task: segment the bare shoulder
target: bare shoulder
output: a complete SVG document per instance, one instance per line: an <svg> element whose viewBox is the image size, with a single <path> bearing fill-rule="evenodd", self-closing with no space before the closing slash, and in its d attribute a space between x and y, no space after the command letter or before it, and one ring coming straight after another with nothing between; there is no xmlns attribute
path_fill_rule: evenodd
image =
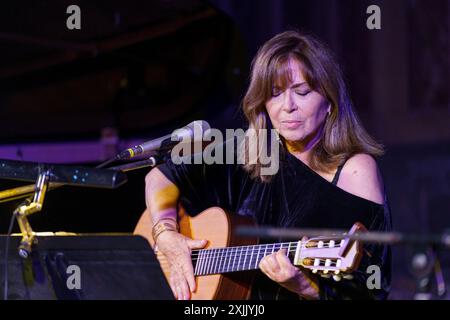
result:
<svg viewBox="0 0 450 320"><path fill-rule="evenodd" d="M350 193L379 204L384 204L384 189L381 174L374 158L370 155L361 153L355 155L348 159L343 168L338 182L337 186Z"/></svg>

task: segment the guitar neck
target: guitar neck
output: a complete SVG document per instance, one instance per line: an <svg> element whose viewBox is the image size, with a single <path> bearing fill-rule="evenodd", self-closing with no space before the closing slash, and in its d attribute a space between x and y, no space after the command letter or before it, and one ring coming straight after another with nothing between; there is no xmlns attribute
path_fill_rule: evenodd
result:
<svg viewBox="0 0 450 320"><path fill-rule="evenodd" d="M254 270L258 269L259 263L262 259L262 258L275 252L281 249L286 249L287 256L291 258L295 255L298 246L300 242L287 242L283 243L276 243L257 245L209 249L193 250L192 253L192 260L194 268L194 273L196 276L200 275L219 274L231 272Z"/></svg>

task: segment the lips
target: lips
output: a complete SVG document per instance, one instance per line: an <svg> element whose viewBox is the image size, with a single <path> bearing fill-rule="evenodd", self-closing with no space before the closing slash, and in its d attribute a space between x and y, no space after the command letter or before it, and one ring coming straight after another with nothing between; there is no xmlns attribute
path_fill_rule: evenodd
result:
<svg viewBox="0 0 450 320"><path fill-rule="evenodd" d="M284 120L280 122L285 123L294 123L301 122L303 121L297 120Z"/></svg>
<svg viewBox="0 0 450 320"><path fill-rule="evenodd" d="M282 124L283 125L281 126L289 129L293 129L297 128L303 124L303 121L295 120L285 120L281 121Z"/></svg>

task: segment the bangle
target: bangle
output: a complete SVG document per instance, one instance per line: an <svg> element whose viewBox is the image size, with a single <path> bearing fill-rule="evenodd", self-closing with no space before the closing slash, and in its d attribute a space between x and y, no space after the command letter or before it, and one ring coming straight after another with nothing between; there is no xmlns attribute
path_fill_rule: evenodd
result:
<svg viewBox="0 0 450 320"><path fill-rule="evenodd" d="M178 232L178 226L176 222L172 219L166 218L164 218L160 220L153 226L152 231L152 236L155 243L158 237L162 232L167 231L173 231ZM163 220L169 220L172 222L163 222Z"/></svg>

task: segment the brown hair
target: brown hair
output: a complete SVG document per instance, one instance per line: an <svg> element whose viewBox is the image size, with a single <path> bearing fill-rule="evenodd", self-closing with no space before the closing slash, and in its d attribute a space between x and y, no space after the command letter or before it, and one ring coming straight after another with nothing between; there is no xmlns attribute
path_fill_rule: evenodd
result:
<svg viewBox="0 0 450 320"><path fill-rule="evenodd" d="M331 105L331 111L323 127L321 140L313 147L309 165L314 171L329 172L356 153L365 153L374 156L379 156L383 154L383 146L375 141L363 128L352 106L341 71L330 50L322 43L312 36L294 31L287 31L277 35L265 43L259 50L252 63L250 84L242 103L243 111L249 123L249 129L269 129L270 120L266 111L265 103L271 98L273 85L281 80L282 86L287 82L286 78L290 76L287 70L286 65L291 58L298 60L302 67L303 76L311 89L321 94ZM263 181L269 181L271 177L261 176L261 165L259 161L253 164L245 163L244 168L254 177L258 177Z"/></svg>

